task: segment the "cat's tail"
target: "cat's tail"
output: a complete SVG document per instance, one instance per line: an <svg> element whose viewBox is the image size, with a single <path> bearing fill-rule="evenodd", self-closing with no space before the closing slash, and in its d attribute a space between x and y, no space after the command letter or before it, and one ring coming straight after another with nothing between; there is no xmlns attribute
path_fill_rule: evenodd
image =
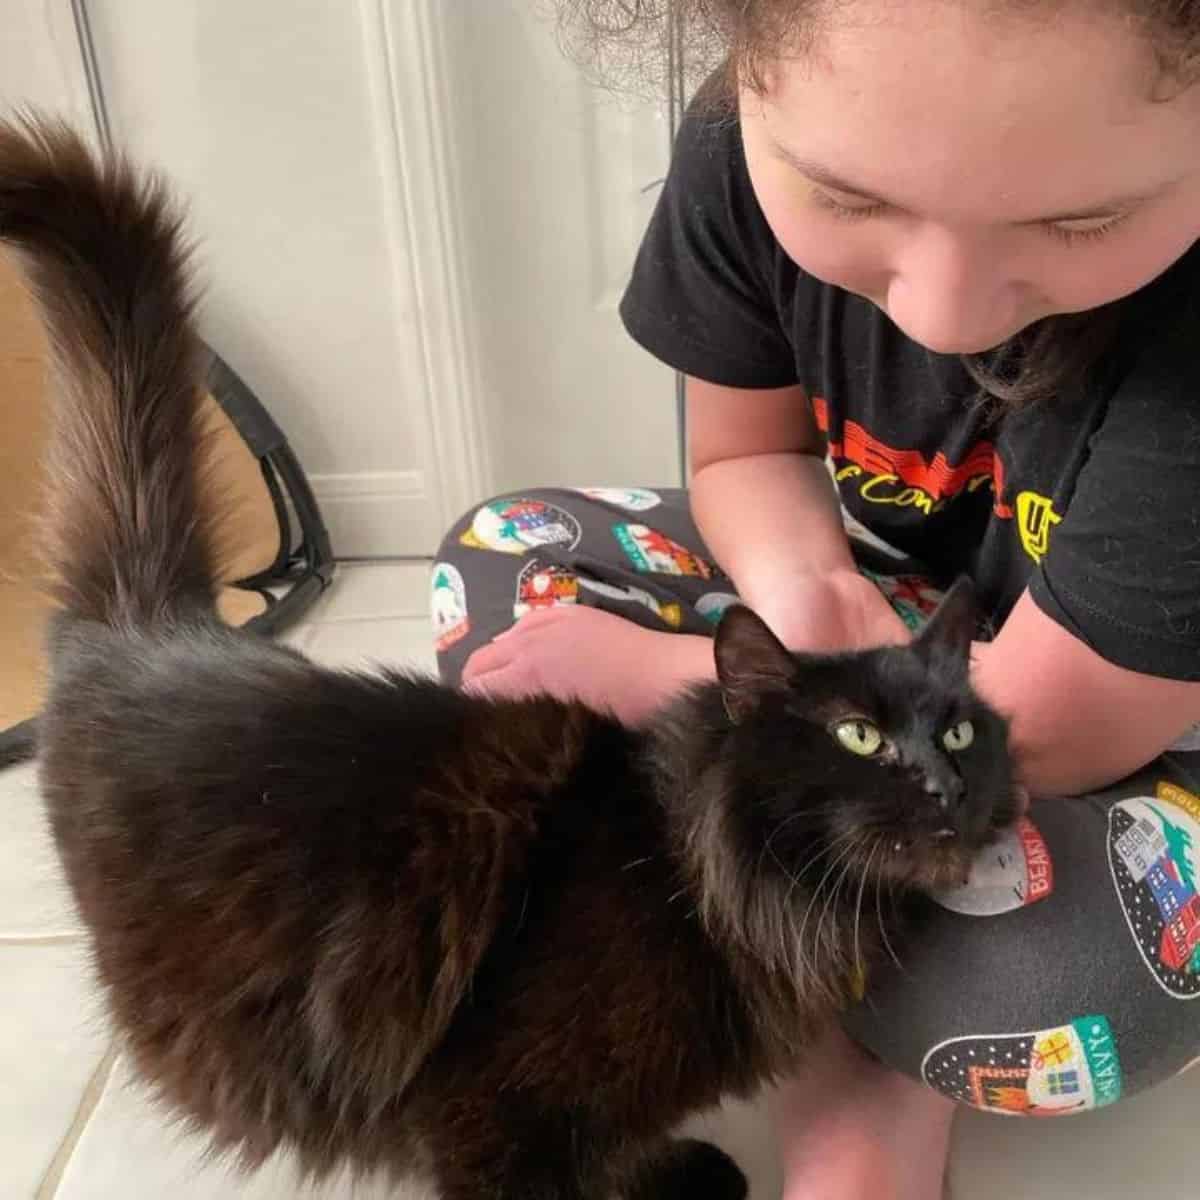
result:
<svg viewBox="0 0 1200 1200"><path fill-rule="evenodd" d="M202 347L192 323L194 300L180 218L159 180L138 174L123 158L95 156L77 133L61 122L28 115L0 125L0 239L18 251L48 331L52 357L54 399L47 467L45 554L53 597L71 615L125 628L151 627L213 602L212 542L197 510L198 409L204 366Z"/></svg>

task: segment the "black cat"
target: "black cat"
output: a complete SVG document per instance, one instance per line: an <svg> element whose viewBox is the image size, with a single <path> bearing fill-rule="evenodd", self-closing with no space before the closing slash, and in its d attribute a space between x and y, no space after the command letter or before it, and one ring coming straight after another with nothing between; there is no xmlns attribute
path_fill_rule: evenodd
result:
<svg viewBox="0 0 1200 1200"><path fill-rule="evenodd" d="M959 586L912 645L832 658L791 655L748 609L730 610L714 640L720 683L698 687L636 733L598 712L548 699L492 703L399 674L338 673L219 622L213 612L212 532L196 520L196 403L202 372L178 222L160 188L117 161L96 162L66 127L30 122L0 129L0 236L21 250L52 336L58 381L47 541L60 613L50 638L51 688L41 732L42 780L51 823L113 1015L137 1066L166 1102L250 1168L285 1146L314 1174L341 1164L431 1175L447 1200L744 1196L742 1174L712 1146L667 1140L680 1119L792 1069L884 945L891 890L960 879L974 850L1016 813L1005 726L968 688L971 596Z"/></svg>

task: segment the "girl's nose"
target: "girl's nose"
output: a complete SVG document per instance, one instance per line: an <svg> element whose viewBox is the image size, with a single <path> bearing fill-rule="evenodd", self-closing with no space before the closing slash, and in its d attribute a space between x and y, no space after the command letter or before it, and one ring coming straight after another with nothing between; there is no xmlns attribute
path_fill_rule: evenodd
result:
<svg viewBox="0 0 1200 1200"><path fill-rule="evenodd" d="M943 229L927 227L915 233L897 252L887 292L887 314L909 337L933 352L949 354L976 353L991 349L1011 336L1019 326L1019 288L1006 272L1001 255L986 244Z"/></svg>

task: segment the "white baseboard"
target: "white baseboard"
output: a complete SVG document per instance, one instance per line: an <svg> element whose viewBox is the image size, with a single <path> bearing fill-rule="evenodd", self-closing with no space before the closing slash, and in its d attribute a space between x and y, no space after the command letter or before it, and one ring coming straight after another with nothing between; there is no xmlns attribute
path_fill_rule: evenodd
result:
<svg viewBox="0 0 1200 1200"><path fill-rule="evenodd" d="M335 555L339 557L369 556L401 550L407 554L434 554L445 531L440 502L427 490L423 472L417 470L314 475L309 480L330 535Z"/></svg>

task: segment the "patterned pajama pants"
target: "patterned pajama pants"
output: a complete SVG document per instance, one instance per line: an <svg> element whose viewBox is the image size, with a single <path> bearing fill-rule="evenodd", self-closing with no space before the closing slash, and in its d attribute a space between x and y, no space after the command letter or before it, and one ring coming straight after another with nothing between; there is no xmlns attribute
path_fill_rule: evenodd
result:
<svg viewBox="0 0 1200 1200"><path fill-rule="evenodd" d="M906 948L902 971L890 964L867 981L866 997L847 1017L849 1031L881 1059L954 1099L988 1111L1042 1116L1071 1114L1106 1105L1178 1073L1200 1058L1200 747L1192 739L1127 781L1089 796L1040 800L1016 829L982 854L966 887L923 903L928 920L919 943ZM734 596L731 581L715 568L689 514L686 491L626 488L531 489L489 501L463 518L447 535L432 574L432 608L441 677L456 686L467 656L533 608L560 604L592 605L656 630L709 634ZM856 559L910 626L916 628L936 604L940 594L913 563L848 521Z"/></svg>

